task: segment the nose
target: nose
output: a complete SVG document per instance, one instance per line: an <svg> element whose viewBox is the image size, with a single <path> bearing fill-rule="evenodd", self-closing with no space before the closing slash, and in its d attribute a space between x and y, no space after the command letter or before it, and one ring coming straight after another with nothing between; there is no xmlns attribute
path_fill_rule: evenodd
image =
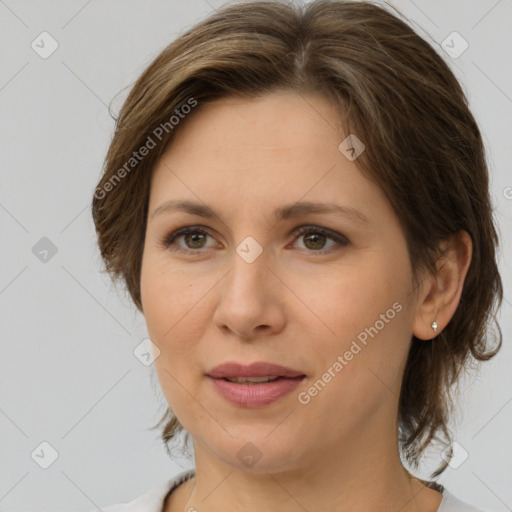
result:
<svg viewBox="0 0 512 512"><path fill-rule="evenodd" d="M226 334L230 334L245 340L276 334L282 331L286 322L284 286L278 277L274 269L270 266L264 251L257 259L249 263L234 251L232 267L218 285L220 292L213 318L214 324Z"/></svg>

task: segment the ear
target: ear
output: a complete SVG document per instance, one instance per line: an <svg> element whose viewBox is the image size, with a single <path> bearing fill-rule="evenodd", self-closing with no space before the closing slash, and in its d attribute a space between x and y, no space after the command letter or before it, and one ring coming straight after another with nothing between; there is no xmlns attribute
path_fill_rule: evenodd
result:
<svg viewBox="0 0 512 512"><path fill-rule="evenodd" d="M413 335L422 340L430 340L439 334L447 325L456 311L462 292L464 281L472 258L472 243L471 238L467 232L463 230L452 235L440 245L443 253L436 264L437 272L435 276L428 274L423 281L418 297L413 326ZM437 321L437 333L432 329L432 321Z"/></svg>

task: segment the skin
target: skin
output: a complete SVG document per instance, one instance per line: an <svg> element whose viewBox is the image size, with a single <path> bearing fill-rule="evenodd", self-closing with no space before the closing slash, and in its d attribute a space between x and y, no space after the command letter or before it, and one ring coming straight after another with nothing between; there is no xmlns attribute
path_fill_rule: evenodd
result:
<svg viewBox="0 0 512 512"><path fill-rule="evenodd" d="M323 96L282 91L247 100L231 98L204 105L188 117L153 172L141 276L142 305L149 335L161 353L154 362L165 398L194 441L196 476L169 496L165 512L183 511L193 507L198 511L373 511L430 512L438 509L442 496L411 476L401 464L397 446L397 413L400 388L412 334L426 342L436 336L430 325L435 318L440 333L455 312L471 257L471 240L464 231L445 244L447 254L439 263L437 276L423 275L421 287L413 290L411 267L403 231L387 197L337 147L344 138L335 108ZM241 362L269 361L302 371L307 377L297 390L267 406L253 409L236 406L219 396L204 373L220 363L233 360ZM398 301L402 308L307 405L299 402L298 393L308 390L349 347L358 334L374 324ZM299 201L331 202L355 208L367 217L367 223L330 213L310 214L277 222L270 214L276 207ZM177 210L152 215L156 208L169 199L187 199L209 205L217 214L212 219ZM327 237L295 234L299 225L328 228L349 240L344 246ZM252 236L264 251L249 264L235 250L247 236ZM180 236L167 249L160 242L178 228L200 225L209 236ZM243 464L236 453L250 441L263 455L251 468Z"/></svg>

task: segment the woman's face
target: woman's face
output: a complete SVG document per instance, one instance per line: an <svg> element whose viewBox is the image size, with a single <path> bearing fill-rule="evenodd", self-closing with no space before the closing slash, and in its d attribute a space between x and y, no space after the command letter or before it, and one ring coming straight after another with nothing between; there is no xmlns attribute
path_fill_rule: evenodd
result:
<svg viewBox="0 0 512 512"><path fill-rule="evenodd" d="M341 134L334 107L321 96L279 92L251 100L227 99L204 105L180 126L176 138L155 169L152 181L141 277L142 304L149 336L161 352L155 363L162 389L173 411L194 440L195 450L233 466L258 471L275 471L310 465L329 456L396 442L398 397L416 313L411 270L405 238L393 209L381 190L362 175L355 164L338 147L348 134ZM295 370L299 377L258 384L231 383L209 376L215 367L231 361L244 365L265 361ZM162 207L169 201L198 204L196 208ZM340 208L319 212L323 204ZM317 203L318 211L299 205ZM185 227L190 233L172 235Z"/></svg>

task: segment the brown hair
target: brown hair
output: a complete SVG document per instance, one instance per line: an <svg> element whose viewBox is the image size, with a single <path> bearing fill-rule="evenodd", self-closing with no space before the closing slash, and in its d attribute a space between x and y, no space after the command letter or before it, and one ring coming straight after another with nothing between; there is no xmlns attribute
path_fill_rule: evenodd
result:
<svg viewBox="0 0 512 512"><path fill-rule="evenodd" d="M381 187L397 213L407 241L415 282L422 268L435 273L440 241L463 229L472 239L473 253L459 305L448 326L430 343L413 338L402 383L398 414L400 448L407 461L417 467L422 453L434 439L452 441L448 421L454 409L450 389L464 369L469 369L470 356L481 362L493 357L502 345L502 334L497 321L498 343L493 351L488 346L487 329L502 301L503 291L495 254L498 242L488 190L488 173L481 135L460 85L444 60L409 25L383 8L364 2L318 0L302 6L273 1L256 1L226 6L178 37L156 57L133 86L117 117L115 132L105 159L104 170L92 201L92 211L101 255L114 282L121 277L134 303L141 313L140 278L151 171L181 125L170 121L172 115L179 121L192 101L199 104L191 115L200 110L202 104L227 96L250 98L276 90L292 90L299 94L322 93L338 107L346 134L354 132L367 148L355 161L361 171ZM183 428L169 407L157 427L165 423L161 436L166 446ZM143 158L132 161L134 151L157 141ZM438 476L448 467L445 462L431 476Z"/></svg>

